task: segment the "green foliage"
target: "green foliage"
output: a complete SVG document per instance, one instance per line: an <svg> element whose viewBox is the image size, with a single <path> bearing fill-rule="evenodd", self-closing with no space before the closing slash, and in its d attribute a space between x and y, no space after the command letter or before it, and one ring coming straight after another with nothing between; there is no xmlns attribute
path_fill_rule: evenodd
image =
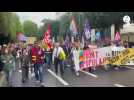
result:
<svg viewBox="0 0 134 100"><path fill-rule="evenodd" d="M17 39L16 38L16 33L21 32L23 32L23 29L18 16L16 14L12 14L11 16L12 17L8 19L10 19L10 23L9 27L10 25L9 29L11 33L11 40Z"/></svg>
<svg viewBox="0 0 134 100"><path fill-rule="evenodd" d="M11 41L16 40L16 32L23 32L21 24L19 18L15 13L7 12L0 12L0 34L1 36L8 37L9 40Z"/></svg>
<svg viewBox="0 0 134 100"><path fill-rule="evenodd" d="M9 13L1 12L0 13L0 34L4 36L8 36L9 35L8 31L9 33L9 29L8 25L9 21L8 17Z"/></svg>
<svg viewBox="0 0 134 100"><path fill-rule="evenodd" d="M23 29L26 36L37 36L38 31L38 27L37 24L31 21L25 21L23 24Z"/></svg>
<svg viewBox="0 0 134 100"><path fill-rule="evenodd" d="M116 30L119 30L120 26L121 28L123 24L123 16L128 15L131 17L131 20L134 20L133 17L134 19L133 15L134 17L134 12L69 12L67 13L60 18L60 23L61 23L60 25L61 33L64 34L69 30L69 26L71 21L71 17L74 16L75 18L76 23L78 30L80 33L83 32L84 25L86 17L88 19L89 19L90 24L92 28L100 29L109 27L113 24L115 24L116 28Z"/></svg>

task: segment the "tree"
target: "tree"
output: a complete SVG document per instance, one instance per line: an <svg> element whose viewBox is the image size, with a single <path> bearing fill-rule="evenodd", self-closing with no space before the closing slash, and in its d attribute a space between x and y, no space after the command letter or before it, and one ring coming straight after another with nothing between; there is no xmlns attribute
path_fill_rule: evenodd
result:
<svg viewBox="0 0 134 100"><path fill-rule="evenodd" d="M52 23L51 21L52 32L52 36L56 38L54 39L57 40L57 36L59 35L59 28L60 24L59 21L53 21Z"/></svg>
<svg viewBox="0 0 134 100"><path fill-rule="evenodd" d="M109 27L113 24L115 24L116 28L116 30L119 30L120 27L122 27L123 21L122 19L124 15L129 15L133 21L134 19L134 13L132 12L71 12L64 14L60 19L61 24L62 22L61 28L62 26L62 30L66 30L68 26L68 25L66 24L71 22L71 16L74 16L76 18L76 22L78 27L79 32L82 32L83 30L85 19L88 18L90 22L91 27L94 28L105 28ZM66 26L63 26L64 25Z"/></svg>
<svg viewBox="0 0 134 100"><path fill-rule="evenodd" d="M0 12L0 34L4 36L8 36L9 34L9 21L8 17L10 17L10 13Z"/></svg>
<svg viewBox="0 0 134 100"><path fill-rule="evenodd" d="M23 24L23 29L26 36L37 36L38 30L37 24L33 22L28 20L29 21L25 21Z"/></svg>
<svg viewBox="0 0 134 100"><path fill-rule="evenodd" d="M20 21L18 16L17 15L13 13L10 17L11 17L10 20L9 28L11 35L11 40L15 40L14 39L16 40L16 33L21 32L23 32L23 28Z"/></svg>
<svg viewBox="0 0 134 100"><path fill-rule="evenodd" d="M4 43L7 42L11 41L16 40L16 32L22 32L23 31L22 28L19 18L15 13L7 12L0 12L0 32L1 38L5 39L3 41Z"/></svg>
<svg viewBox="0 0 134 100"><path fill-rule="evenodd" d="M83 30L86 17L89 20L91 28L93 28L97 29L101 31L103 31L107 28L109 28L113 23L115 26L116 31L120 29L118 28L121 28L123 24L123 20L122 20L124 15L129 15L131 18L131 20L134 20L134 12L68 12L66 13L60 17L57 21L46 19L43 20L44 24L42 28L41 29L43 33L45 32L47 28L47 24L50 23L51 23L53 32L53 35L57 37L58 36L64 37L66 34L67 33L71 34L70 33L69 27L70 25L72 16L76 17L75 18L79 33L83 33ZM106 32L107 37L108 36L112 36L108 34L110 33L109 32Z"/></svg>

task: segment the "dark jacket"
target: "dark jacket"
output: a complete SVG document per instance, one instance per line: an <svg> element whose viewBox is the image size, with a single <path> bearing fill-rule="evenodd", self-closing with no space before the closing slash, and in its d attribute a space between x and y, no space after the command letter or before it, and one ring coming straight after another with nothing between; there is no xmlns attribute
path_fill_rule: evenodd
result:
<svg viewBox="0 0 134 100"><path fill-rule="evenodd" d="M4 64L4 71L9 71L13 68L13 64L14 58L12 55L13 54L4 54L6 55L1 55L1 59Z"/></svg>
<svg viewBox="0 0 134 100"><path fill-rule="evenodd" d="M30 54L28 50L27 49L23 49L22 52L22 67L28 67L30 60Z"/></svg>

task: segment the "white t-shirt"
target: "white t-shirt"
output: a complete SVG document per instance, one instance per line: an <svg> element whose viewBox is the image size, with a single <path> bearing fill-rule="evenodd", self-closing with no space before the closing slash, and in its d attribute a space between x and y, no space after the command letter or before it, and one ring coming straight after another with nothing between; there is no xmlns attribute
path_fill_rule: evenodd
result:
<svg viewBox="0 0 134 100"><path fill-rule="evenodd" d="M61 51L63 51L63 48L59 47L58 48L54 48L52 59L54 62L54 58L58 58ZM58 51L57 52L57 50L58 50Z"/></svg>

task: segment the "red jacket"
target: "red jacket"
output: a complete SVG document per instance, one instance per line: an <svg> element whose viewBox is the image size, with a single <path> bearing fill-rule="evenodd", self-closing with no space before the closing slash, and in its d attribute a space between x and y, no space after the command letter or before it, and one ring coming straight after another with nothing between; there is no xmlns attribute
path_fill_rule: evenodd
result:
<svg viewBox="0 0 134 100"><path fill-rule="evenodd" d="M33 47L31 50L32 59L32 63L35 63L33 64L38 63L42 63L40 64L44 63L44 51L40 48Z"/></svg>

